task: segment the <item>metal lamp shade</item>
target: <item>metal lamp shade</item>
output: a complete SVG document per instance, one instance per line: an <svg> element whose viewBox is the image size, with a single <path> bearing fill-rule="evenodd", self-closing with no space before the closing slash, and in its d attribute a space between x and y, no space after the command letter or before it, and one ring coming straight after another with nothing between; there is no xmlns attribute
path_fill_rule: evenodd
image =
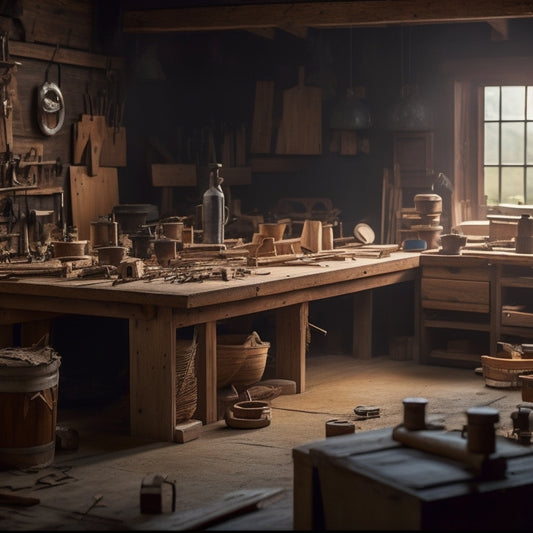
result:
<svg viewBox="0 0 533 533"><path fill-rule="evenodd" d="M330 128L341 130L363 130L371 128L371 117L370 112L366 104L361 100L348 91L345 97L338 102L331 111L330 120Z"/></svg>
<svg viewBox="0 0 533 533"><path fill-rule="evenodd" d="M433 118L432 113L426 102L420 96L415 88L404 88L401 98L397 102L392 110L390 127L394 131L426 131L433 129Z"/></svg>

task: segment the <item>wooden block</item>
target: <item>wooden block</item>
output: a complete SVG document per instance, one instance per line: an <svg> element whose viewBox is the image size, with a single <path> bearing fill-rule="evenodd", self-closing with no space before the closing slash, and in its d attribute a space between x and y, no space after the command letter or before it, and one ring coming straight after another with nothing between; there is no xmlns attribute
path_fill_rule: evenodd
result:
<svg viewBox="0 0 533 533"><path fill-rule="evenodd" d="M201 421L192 419L188 421L175 426L174 435L174 441L178 443L185 443L192 440L197 439L200 435L203 425Z"/></svg>

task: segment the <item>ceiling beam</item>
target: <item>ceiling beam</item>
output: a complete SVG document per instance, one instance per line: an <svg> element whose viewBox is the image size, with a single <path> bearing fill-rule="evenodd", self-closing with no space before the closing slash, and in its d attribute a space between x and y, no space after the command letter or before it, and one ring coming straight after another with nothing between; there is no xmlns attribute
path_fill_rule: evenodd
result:
<svg viewBox="0 0 533 533"><path fill-rule="evenodd" d="M153 33L251 29L285 27L337 28L341 27L446 22L464 22L491 21L502 18L533 18L533 3L529 0L428 0L351 0L353 1L291 2L284 2L242 5L212 6L135 10L125 10L123 14L123 31L127 33Z"/></svg>

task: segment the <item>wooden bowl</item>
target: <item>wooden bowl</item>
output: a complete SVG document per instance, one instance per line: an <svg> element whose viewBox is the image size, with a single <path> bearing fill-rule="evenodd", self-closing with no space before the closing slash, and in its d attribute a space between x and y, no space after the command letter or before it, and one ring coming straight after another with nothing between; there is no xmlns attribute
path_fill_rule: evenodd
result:
<svg viewBox="0 0 533 533"><path fill-rule="evenodd" d="M82 257L86 255L88 240L83 240L81 241L53 241L52 244L53 250L53 254L55 258L69 257Z"/></svg>
<svg viewBox="0 0 533 533"><path fill-rule="evenodd" d="M103 246L98 248L97 249L98 257L98 261L100 265L108 265L119 266L121 262L127 255L128 248L121 246Z"/></svg>
<svg viewBox="0 0 533 533"><path fill-rule="evenodd" d="M235 403L232 407L232 411L235 418L248 419L259 419L266 416L270 415L270 407L268 402L264 401L243 401Z"/></svg>

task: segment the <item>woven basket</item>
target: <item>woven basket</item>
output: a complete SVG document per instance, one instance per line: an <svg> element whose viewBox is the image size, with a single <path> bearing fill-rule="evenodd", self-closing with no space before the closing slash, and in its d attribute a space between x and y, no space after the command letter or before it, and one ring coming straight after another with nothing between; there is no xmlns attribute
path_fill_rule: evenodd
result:
<svg viewBox="0 0 533 533"><path fill-rule="evenodd" d="M217 368L219 368L218 376L223 375L227 381L220 380L217 385L220 387L230 384L241 386L245 386L252 385L260 381L265 370L270 342L262 342L257 332L254 331L250 334L231 334L219 336L217 340Z"/></svg>
<svg viewBox="0 0 533 533"><path fill-rule="evenodd" d="M188 340L176 340L176 423L178 423L189 420L193 415L197 407L197 383L195 363L196 349L197 349L196 330L192 341Z"/></svg>

